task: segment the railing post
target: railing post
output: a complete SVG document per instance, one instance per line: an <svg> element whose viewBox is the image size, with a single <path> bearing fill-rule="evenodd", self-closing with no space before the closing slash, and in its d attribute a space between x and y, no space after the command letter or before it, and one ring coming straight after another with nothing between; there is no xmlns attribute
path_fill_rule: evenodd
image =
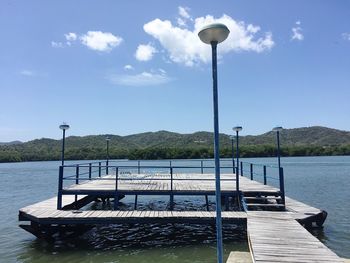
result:
<svg viewBox="0 0 350 263"><path fill-rule="evenodd" d="M140 174L140 160L138 160L138 174Z"/></svg>
<svg viewBox="0 0 350 263"><path fill-rule="evenodd" d="M79 165L76 165L76 184L79 184Z"/></svg>
<svg viewBox="0 0 350 263"><path fill-rule="evenodd" d="M232 160L232 170L234 174L235 172L236 169L235 168L235 161L233 157Z"/></svg>
<svg viewBox="0 0 350 263"><path fill-rule="evenodd" d="M253 165L251 162L250 167L250 179L253 180Z"/></svg>
<svg viewBox="0 0 350 263"><path fill-rule="evenodd" d="M99 162L99 172L98 176L101 177L101 162Z"/></svg>
<svg viewBox="0 0 350 263"><path fill-rule="evenodd" d="M59 169L59 173L58 188L57 205L57 210L61 210L62 208L62 197L63 181L63 166L60 166Z"/></svg>
<svg viewBox="0 0 350 263"><path fill-rule="evenodd" d="M285 197L284 182L284 174L283 167L280 167L279 169L279 173L280 189L282 201L282 204L285 205Z"/></svg>
<svg viewBox="0 0 350 263"><path fill-rule="evenodd" d="M171 191L170 198L170 210L173 210L173 169L174 168L170 167L170 177L171 181L170 184L171 182L170 187Z"/></svg>
<svg viewBox="0 0 350 263"><path fill-rule="evenodd" d="M92 165L93 164L89 163L89 180L91 180L92 172Z"/></svg>
<svg viewBox="0 0 350 263"><path fill-rule="evenodd" d="M267 179L266 174L267 176L266 171L266 165L264 165L263 168L264 184L265 186L267 183Z"/></svg>
<svg viewBox="0 0 350 263"><path fill-rule="evenodd" d="M245 175L243 173L243 162L240 162L240 166L241 176Z"/></svg>
<svg viewBox="0 0 350 263"><path fill-rule="evenodd" d="M118 196L118 182L119 170L117 166L116 168L116 172L115 187L114 205L114 210L117 210L118 208L119 197Z"/></svg>
<svg viewBox="0 0 350 263"><path fill-rule="evenodd" d="M109 171L109 160L107 160L106 163L106 175L108 175Z"/></svg>
<svg viewBox="0 0 350 263"><path fill-rule="evenodd" d="M201 174L203 174L203 160L201 160Z"/></svg>

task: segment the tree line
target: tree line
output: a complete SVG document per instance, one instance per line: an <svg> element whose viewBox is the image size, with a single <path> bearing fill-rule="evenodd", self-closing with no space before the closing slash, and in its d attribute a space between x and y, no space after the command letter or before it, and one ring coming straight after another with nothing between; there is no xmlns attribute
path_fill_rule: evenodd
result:
<svg viewBox="0 0 350 263"><path fill-rule="evenodd" d="M196 159L213 158L213 147L198 147L194 148L188 147L151 147L145 148L123 149L110 147L110 159L126 159L135 160L140 159L144 160L165 159ZM0 149L0 162L44 161L53 160L59 160L61 156L60 147L19 147L2 146ZM286 146L281 148L281 156L321 156L344 155L350 155L350 145L332 146L320 146L303 145L299 146ZM67 147L65 154L66 160L97 160L106 159L106 149L99 147ZM239 148L241 157L269 157L276 156L276 147L273 145L244 145ZM231 147L220 147L220 158L228 158L232 157L232 151Z"/></svg>

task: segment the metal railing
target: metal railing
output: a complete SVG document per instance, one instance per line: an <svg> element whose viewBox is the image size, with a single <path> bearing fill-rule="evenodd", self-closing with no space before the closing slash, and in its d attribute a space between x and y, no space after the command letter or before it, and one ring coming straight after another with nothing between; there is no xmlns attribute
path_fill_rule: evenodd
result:
<svg viewBox="0 0 350 263"><path fill-rule="evenodd" d="M173 181L192 181L196 180L207 181L212 181L216 178L182 178L174 177L174 172L180 173L186 173L190 170L197 174L203 174L208 170L212 171L215 169L213 160L204 160L162 161L112 161L99 161L86 163L68 164L59 167L58 193L57 204L57 209L62 209L62 195L64 195L64 182L68 183L73 181L76 185L80 184L85 181L98 180L115 180L115 187L114 191L115 203L115 207L117 207L118 195L118 182L129 180L149 180L156 181L163 180L170 181L170 198L171 204L173 199ZM228 170L231 173L240 169L242 176L249 172L251 181L256 176L260 175L254 167L262 167L262 171L263 181L266 186L268 178L278 180L267 175L267 168L272 168L276 169L277 167L242 162L236 167L232 167L232 160L220 160L220 167L222 171ZM284 185L283 168L280 168L279 175L280 189L284 204ZM236 178L226 179L221 178L221 181L236 181L236 190L239 192L239 182ZM113 171L113 177L107 177L104 175L110 175L109 171ZM187 165L175 165L182 162ZM250 168L249 170L246 169L247 163ZM157 165L152 164L152 162L160 163ZM77 194L74 199L77 201ZM193 163L195 165L188 165ZM142 163L150 164L146 165Z"/></svg>
<svg viewBox="0 0 350 263"><path fill-rule="evenodd" d="M275 180L278 185L281 194L282 204L285 205L285 198L284 177L284 171L283 167L274 166L274 165L255 164L247 162L242 162L241 160L240 165L240 171L241 171L240 175L242 176L246 175L250 177L251 180L262 180L263 184L266 185L268 180ZM267 172L268 169L273 172Z"/></svg>

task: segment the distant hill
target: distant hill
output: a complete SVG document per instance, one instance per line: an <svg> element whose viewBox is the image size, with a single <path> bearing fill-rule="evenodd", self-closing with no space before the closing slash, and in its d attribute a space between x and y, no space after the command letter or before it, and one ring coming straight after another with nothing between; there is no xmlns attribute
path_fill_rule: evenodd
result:
<svg viewBox="0 0 350 263"><path fill-rule="evenodd" d="M190 134L183 134L166 131L158 131L122 136L107 134L101 135L77 136L69 136L66 140L66 153L67 159L100 159L105 157L106 142L105 139L108 135L111 139L110 144L111 156L115 158L181 158L212 157L213 133L209 132L197 132ZM350 132L318 126L306 127L290 129L284 129L281 133L281 143L285 155L316 155L347 154L348 148L350 151ZM18 141L0 144L0 161L47 160L60 159L61 140L57 140L46 138L42 138L23 143ZM240 137L240 142L243 156L269 156L273 155L275 150L276 136L274 132L270 131L256 136L249 135ZM220 134L220 144L223 156L230 155L231 142L230 135L224 134Z"/></svg>
<svg viewBox="0 0 350 263"><path fill-rule="evenodd" d="M10 142L0 142L0 146L9 145L20 144L23 142L19 141L12 141Z"/></svg>
<svg viewBox="0 0 350 263"><path fill-rule="evenodd" d="M306 127L290 129L286 129L281 132L281 142L285 145L290 145L294 146L303 145L330 146L350 144L350 131L343 131L335 129L318 126L314 126L312 127ZM272 131L256 136L244 136L242 139L242 144L271 144L275 142L276 134Z"/></svg>

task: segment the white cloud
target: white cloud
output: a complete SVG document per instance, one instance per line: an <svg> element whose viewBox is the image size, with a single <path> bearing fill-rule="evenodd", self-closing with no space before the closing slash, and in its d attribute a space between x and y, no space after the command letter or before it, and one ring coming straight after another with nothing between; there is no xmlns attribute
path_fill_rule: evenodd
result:
<svg viewBox="0 0 350 263"><path fill-rule="evenodd" d="M120 45L123 40L121 37L113 35L113 34L109 32L93 31L88 31L88 32L80 37L81 42L89 48L93 50L105 52L109 52L110 51L115 47L119 45Z"/></svg>
<svg viewBox="0 0 350 263"><path fill-rule="evenodd" d="M184 19L180 18L177 18L177 23L178 25L183 27L187 26L187 25Z"/></svg>
<svg viewBox="0 0 350 263"><path fill-rule="evenodd" d="M67 41L75 41L77 38L77 34L72 32L65 34L64 35Z"/></svg>
<svg viewBox="0 0 350 263"><path fill-rule="evenodd" d="M292 32L291 41L295 40L297 41L301 41L305 38L304 37L302 33L301 22L299 21L297 21L295 22L296 26L292 28Z"/></svg>
<svg viewBox="0 0 350 263"><path fill-rule="evenodd" d="M180 6L178 8L179 15L184 18L186 19L190 19L191 17L188 12L190 9L188 7L184 7Z"/></svg>
<svg viewBox="0 0 350 263"><path fill-rule="evenodd" d="M265 32L261 37L256 37L256 34L260 31L260 27L249 24L247 25L243 22L236 21L228 15L224 15L219 18L215 18L208 14L207 16L194 19L193 24L193 30L182 28L175 26L168 20L155 19L149 22L144 25L144 31L158 40L164 49L168 52L170 60L176 63L183 64L187 66L193 66L201 62L207 63L207 62L211 61L211 51L208 45L201 42L198 37L198 33L203 26L216 22L225 24L231 32L227 40L220 44L220 47L218 48L219 56L226 53L234 51L253 51L259 53L271 49L274 45L271 32Z"/></svg>
<svg viewBox="0 0 350 263"><path fill-rule="evenodd" d="M164 69L160 68L158 69L160 73L165 74L166 74L166 71Z"/></svg>
<svg viewBox="0 0 350 263"><path fill-rule="evenodd" d="M342 35L343 39L348 40L350 41L350 33L342 33Z"/></svg>
<svg viewBox="0 0 350 263"><path fill-rule="evenodd" d="M189 13L190 9L191 8L179 6L178 9L178 13L180 17L177 18L177 24L182 27L187 27L187 22L188 20L192 21L193 20Z"/></svg>
<svg viewBox="0 0 350 263"><path fill-rule="evenodd" d="M131 65L125 65L124 68L126 70L132 70L135 68Z"/></svg>
<svg viewBox="0 0 350 263"><path fill-rule="evenodd" d="M35 72L31 70L23 69L25 70L20 71L20 74L24 76L29 76L30 77L35 75Z"/></svg>
<svg viewBox="0 0 350 263"><path fill-rule="evenodd" d="M59 42L51 41L51 46L55 48L63 48L64 46L62 42Z"/></svg>
<svg viewBox="0 0 350 263"><path fill-rule="evenodd" d="M158 51L151 45L149 44L146 45L140 44L137 49L135 53L135 56L137 60L142 61L148 61L152 59L154 53Z"/></svg>
<svg viewBox="0 0 350 263"><path fill-rule="evenodd" d="M139 74L130 75L132 74L117 75L113 74L107 77L113 84L115 84L123 86L133 86L137 87L144 86L155 86L168 83L169 82L173 80L167 76L166 73L160 72L161 73L153 72L143 72Z"/></svg>

